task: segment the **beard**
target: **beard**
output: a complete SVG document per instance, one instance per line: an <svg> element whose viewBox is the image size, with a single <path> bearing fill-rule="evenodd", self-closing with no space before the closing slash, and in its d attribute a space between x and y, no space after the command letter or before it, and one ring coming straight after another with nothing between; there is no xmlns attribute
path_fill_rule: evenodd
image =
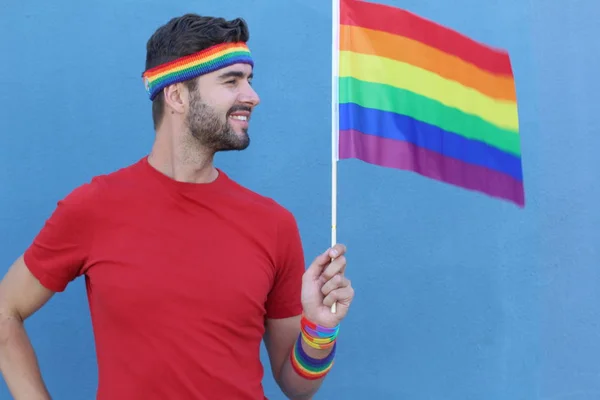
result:
<svg viewBox="0 0 600 400"><path fill-rule="evenodd" d="M240 105L232 107L225 116L225 119L215 110L207 104L203 102L198 93L193 91L190 98L190 111L187 118L187 123L191 136L203 147L213 152L237 150L244 150L249 146L250 140L247 129L244 129L242 135L237 134L229 122L229 117L233 112L241 110L250 111L249 107Z"/></svg>

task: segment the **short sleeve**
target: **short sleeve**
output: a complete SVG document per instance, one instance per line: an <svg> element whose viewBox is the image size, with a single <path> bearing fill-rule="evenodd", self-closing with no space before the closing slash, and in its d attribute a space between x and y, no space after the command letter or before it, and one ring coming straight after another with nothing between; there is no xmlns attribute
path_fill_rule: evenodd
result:
<svg viewBox="0 0 600 400"><path fill-rule="evenodd" d="M86 184L75 189L67 196L58 202L57 206L29 247L24 253L24 261L31 272L40 282L44 287L56 292L64 291L69 283L80 275L87 258L91 242L92 226L92 184Z"/></svg>
<svg viewBox="0 0 600 400"><path fill-rule="evenodd" d="M305 271L305 263L302 244L300 235L295 218L290 212L284 211L283 216L280 221L278 230L277 243L276 272L274 285L268 297L266 307L267 318L280 319L300 315L302 311L301 297L302 277Z"/></svg>

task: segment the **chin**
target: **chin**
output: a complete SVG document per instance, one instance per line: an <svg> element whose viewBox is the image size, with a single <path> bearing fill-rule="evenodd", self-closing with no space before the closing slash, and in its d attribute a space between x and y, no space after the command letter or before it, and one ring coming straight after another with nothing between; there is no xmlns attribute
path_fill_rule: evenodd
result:
<svg viewBox="0 0 600 400"><path fill-rule="evenodd" d="M245 132L243 133L231 132L234 133L234 137L230 138L230 140L224 141L214 150L216 151L239 151L244 150L249 147L250 143L250 138Z"/></svg>
<svg viewBox="0 0 600 400"><path fill-rule="evenodd" d="M249 140L248 128L245 129L237 130L232 130L236 137L244 141L245 142Z"/></svg>
<svg viewBox="0 0 600 400"><path fill-rule="evenodd" d="M243 142L238 143L238 150L244 150L249 147L250 143L250 139L249 136L246 135L244 140L243 141Z"/></svg>

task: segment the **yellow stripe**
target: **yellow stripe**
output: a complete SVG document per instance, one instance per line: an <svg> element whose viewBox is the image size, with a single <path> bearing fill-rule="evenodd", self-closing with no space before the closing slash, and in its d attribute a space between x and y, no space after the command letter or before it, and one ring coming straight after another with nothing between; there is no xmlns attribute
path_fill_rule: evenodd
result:
<svg viewBox="0 0 600 400"><path fill-rule="evenodd" d="M502 128L518 131L518 114L515 102L504 100L495 100L457 82L449 80L429 71L401 62L386 58L347 51L340 51L340 77L353 77L363 81L389 85L407 90L438 101L445 105L479 117Z"/></svg>
<svg viewBox="0 0 600 400"><path fill-rule="evenodd" d="M229 48L214 54L208 57L198 60L191 61L181 65L175 68L169 69L159 74L154 75L150 78L153 80L159 79L164 76L174 72L178 72L187 68L191 65L194 65L199 63L203 63L208 61L213 60L226 54L239 51L247 51L247 48L241 47L235 47L233 48Z"/></svg>

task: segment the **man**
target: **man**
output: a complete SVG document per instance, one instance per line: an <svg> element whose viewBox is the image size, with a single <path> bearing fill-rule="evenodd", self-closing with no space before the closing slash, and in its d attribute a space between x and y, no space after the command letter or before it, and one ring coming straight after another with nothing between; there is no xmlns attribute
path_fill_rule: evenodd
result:
<svg viewBox="0 0 600 400"><path fill-rule="evenodd" d="M0 368L14 398L32 400L50 399L22 322L74 279L84 274L95 336L99 370L98 400L264 399L259 348L264 338L275 380L289 399L312 399L332 365L339 323L345 316L355 293L345 275L345 247L337 245L322 254L305 270L301 242L294 217L280 205L233 182L222 170L213 167L213 156L217 151L242 150L249 146L248 125L259 98L251 86L253 62L246 44L250 35L243 19L229 21L189 14L172 20L157 30L148 43L144 82L151 99L156 138L150 154L136 163L78 187L61 201L33 242L9 270L0 284Z"/></svg>

